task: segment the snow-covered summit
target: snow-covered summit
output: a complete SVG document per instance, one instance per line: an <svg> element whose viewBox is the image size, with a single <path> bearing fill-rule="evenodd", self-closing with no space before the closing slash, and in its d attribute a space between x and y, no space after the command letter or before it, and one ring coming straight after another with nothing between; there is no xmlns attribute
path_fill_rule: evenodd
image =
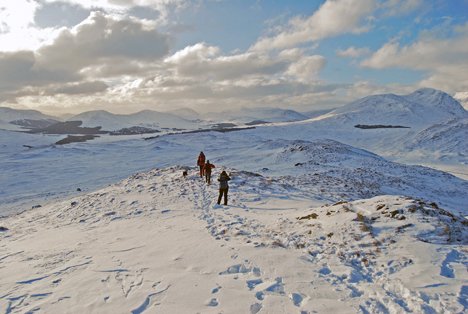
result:
<svg viewBox="0 0 468 314"><path fill-rule="evenodd" d="M237 110L228 110L218 113L209 113L204 116L205 120L214 123L228 122L236 124L243 124L255 121L274 122L290 122L306 120L308 117L296 111L288 109L272 108L268 107L262 108L247 108L245 107Z"/></svg>
<svg viewBox="0 0 468 314"><path fill-rule="evenodd" d="M199 113L192 109L188 108L182 108L178 109L167 111L167 113L170 113L178 116L187 120L191 120L192 121L201 119L201 115Z"/></svg>
<svg viewBox="0 0 468 314"><path fill-rule="evenodd" d="M6 107L0 107L0 120L3 120L5 122L9 122L17 120L27 120L25 119L32 120L61 120L57 117L43 114L39 111L35 110L24 110L14 109Z"/></svg>
<svg viewBox="0 0 468 314"><path fill-rule="evenodd" d="M166 128L196 128L199 126L196 122L189 121L174 114L159 112L151 110L145 110L135 113L126 115L120 114L115 114L102 110L95 111L90 111L71 117L68 121L83 121L83 127L94 127L101 126L102 130L111 131L119 130L125 128L137 126L155 128L155 129Z"/></svg>
<svg viewBox="0 0 468 314"><path fill-rule="evenodd" d="M93 111L89 111L73 116L66 121L83 121L82 127L94 127L101 126L102 130L111 131L120 129L124 127L128 127L129 125L122 121L120 115L113 114L107 111L103 110L97 110Z"/></svg>
<svg viewBox="0 0 468 314"><path fill-rule="evenodd" d="M430 125L445 119L460 117L468 117L468 112L454 99L449 95L441 91L427 88L423 88L410 94L401 96L392 94L377 95L369 96L353 102L323 116L317 118L314 120L322 120L331 118L338 123L368 125L388 125L412 127L422 127Z"/></svg>
<svg viewBox="0 0 468 314"><path fill-rule="evenodd" d="M228 206L216 206L217 189L200 180L197 167L175 166L138 173L99 190L64 201L56 202L0 220L2 248L0 273L2 293L0 305L8 313L44 312L49 313L263 313L448 313L462 313L466 311L467 253L468 234L465 219L430 200L422 200L400 195L383 195L364 199L323 204L316 196L329 192L337 194L339 190L347 187L357 191L370 188L360 181L349 181L347 176L335 177L329 175L271 178L232 168L224 168L231 176ZM411 181L398 183L409 187ZM181 176L183 170L189 171L186 177ZM435 184L429 177L427 184Z"/></svg>

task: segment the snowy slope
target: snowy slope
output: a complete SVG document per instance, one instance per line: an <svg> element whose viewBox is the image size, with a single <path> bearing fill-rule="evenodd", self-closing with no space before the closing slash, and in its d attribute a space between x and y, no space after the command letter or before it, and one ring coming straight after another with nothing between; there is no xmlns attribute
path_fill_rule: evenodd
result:
<svg viewBox="0 0 468 314"><path fill-rule="evenodd" d="M199 124L185 119L170 113L164 113L150 110L146 110L132 114L127 115L113 114L102 110L97 111L90 111L71 117L68 121L83 121L83 127L92 127L101 126L103 130L110 131L114 131L135 126L150 127L157 129L164 128L198 129Z"/></svg>
<svg viewBox="0 0 468 314"><path fill-rule="evenodd" d="M301 112L301 113L309 118L309 119L316 118L323 115L335 110L337 109L335 108L331 109L317 110L313 110L305 112Z"/></svg>
<svg viewBox="0 0 468 314"><path fill-rule="evenodd" d="M411 151L445 151L447 155L466 144L466 117L453 117L458 107L443 95L424 90L422 94L409 94L403 107L415 109L427 103L426 114L444 109L452 119L425 126L421 123L416 128L362 130L329 118L272 124L230 133L215 132L168 135L146 140L139 136L101 136L90 142L55 146L58 136L25 134L0 130L0 166L2 173L0 193L0 311L7 313L383 313L463 313L468 311L468 231L468 182L445 172L421 166L391 162L379 153L396 154ZM216 205L218 193L216 178L223 169L231 175L228 206ZM200 178L195 162L201 150L214 165L212 186ZM118 115L88 114L89 119L120 123ZM350 106L367 118L373 116L375 106ZM389 108L399 108L395 101Z"/></svg>
<svg viewBox="0 0 468 314"><path fill-rule="evenodd" d="M240 125L257 120L268 122L288 122L306 120L308 117L293 110L288 110L276 108L243 108L238 110L228 110L218 113L210 113L203 115L204 119L211 123L232 123Z"/></svg>
<svg viewBox="0 0 468 314"><path fill-rule="evenodd" d="M0 120L0 130L18 131L23 131L25 130L21 128L21 126L9 123L2 120Z"/></svg>
<svg viewBox="0 0 468 314"><path fill-rule="evenodd" d="M140 112L129 115L126 117L128 122L137 125L151 127L168 128L189 129L197 129L201 125L197 123L186 119L171 113L160 112L149 110L145 110Z"/></svg>
<svg viewBox="0 0 468 314"><path fill-rule="evenodd" d="M34 120L61 120L57 117L48 115L45 115L40 112L36 110L21 110L13 109L6 107L0 107L0 120L3 120L5 122L11 122L11 121L27 119Z"/></svg>
<svg viewBox="0 0 468 314"><path fill-rule="evenodd" d="M197 169L178 166L139 173L103 189L65 201L56 202L0 221L1 226L9 230L1 231L0 306L6 313L193 313L462 313L468 310L466 303L468 275L466 271L468 260L466 220L435 203L402 196L382 196L350 202L343 201L327 205L312 196L329 187L325 182L308 185L286 178L268 178L231 168L224 169L231 174L230 206L216 206L217 189L200 180ZM185 179L181 175L183 169L188 169L189 175Z"/></svg>
<svg viewBox="0 0 468 314"><path fill-rule="evenodd" d="M182 108L180 109L179 109L168 111L167 112L175 115L187 120L192 121L200 120L201 119L201 115L195 111L191 109L187 108Z"/></svg>
<svg viewBox="0 0 468 314"><path fill-rule="evenodd" d="M393 125L411 127L422 127L430 125L445 119L460 117L468 117L468 112L458 102L449 95L443 92L432 89L425 88L416 91L410 94L401 96L391 94L370 96L361 99L344 106L330 113L317 118L315 120L333 119L327 123L332 121L336 123L370 125Z"/></svg>
<svg viewBox="0 0 468 314"><path fill-rule="evenodd" d="M415 135L411 140L406 143L408 149L424 149L428 151L450 154L457 154L460 156L468 157L468 117L463 118L456 118L447 120L437 123Z"/></svg>

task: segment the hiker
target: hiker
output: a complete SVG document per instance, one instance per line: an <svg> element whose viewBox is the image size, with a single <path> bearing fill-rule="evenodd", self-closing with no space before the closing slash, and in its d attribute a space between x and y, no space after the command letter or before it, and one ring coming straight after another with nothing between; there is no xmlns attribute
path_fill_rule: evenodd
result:
<svg viewBox="0 0 468 314"><path fill-rule="evenodd" d="M225 171L222 171L218 180L220 182L219 189L219 195L217 204L220 205L221 200L224 194L224 205L227 205L227 197L229 186L228 187L228 182L230 179L230 178Z"/></svg>
<svg viewBox="0 0 468 314"><path fill-rule="evenodd" d="M210 185L211 175L211 168L215 168L215 167L212 163L211 165L208 159L206 163L204 166L203 170L205 174L206 179L206 183L207 181L208 185Z"/></svg>
<svg viewBox="0 0 468 314"><path fill-rule="evenodd" d="M205 163L205 156L203 152L200 152L200 154L197 161L197 165L199 166L200 170L200 176L202 179L203 175L203 170Z"/></svg>

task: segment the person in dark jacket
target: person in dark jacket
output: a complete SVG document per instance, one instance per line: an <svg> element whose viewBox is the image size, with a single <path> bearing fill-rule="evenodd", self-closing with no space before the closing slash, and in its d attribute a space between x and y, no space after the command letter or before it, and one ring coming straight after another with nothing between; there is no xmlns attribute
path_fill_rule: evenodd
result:
<svg viewBox="0 0 468 314"><path fill-rule="evenodd" d="M200 152L200 154L197 161L197 165L199 166L200 170L200 176L202 179L203 175L203 170L205 163L205 156L203 152Z"/></svg>
<svg viewBox="0 0 468 314"><path fill-rule="evenodd" d="M228 195L229 186L228 185L228 181L230 181L230 178L225 171L222 171L218 180L220 182L219 189L219 195L217 205L218 203L219 206L223 196L224 194L224 205L227 205L228 199L227 195Z"/></svg>
<svg viewBox="0 0 468 314"><path fill-rule="evenodd" d="M205 165L204 166L203 171L205 174L207 184L210 185L211 175L211 168L215 168L216 167L212 164L210 164L209 160L207 160Z"/></svg>

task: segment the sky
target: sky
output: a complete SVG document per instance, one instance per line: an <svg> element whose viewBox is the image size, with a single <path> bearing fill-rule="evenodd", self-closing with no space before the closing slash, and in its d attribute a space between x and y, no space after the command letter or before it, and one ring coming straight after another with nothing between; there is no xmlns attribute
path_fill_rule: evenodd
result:
<svg viewBox="0 0 468 314"><path fill-rule="evenodd" d="M148 109L159 111L187 108L200 112L231 110L243 107L276 107L304 112L338 107L368 95L389 93L406 94L423 87L434 88L452 94L468 91L468 0L329 0L323 1L299 0L62 0L1 0L0 5L0 106L18 109L33 109L53 115L98 110L126 114Z"/></svg>

